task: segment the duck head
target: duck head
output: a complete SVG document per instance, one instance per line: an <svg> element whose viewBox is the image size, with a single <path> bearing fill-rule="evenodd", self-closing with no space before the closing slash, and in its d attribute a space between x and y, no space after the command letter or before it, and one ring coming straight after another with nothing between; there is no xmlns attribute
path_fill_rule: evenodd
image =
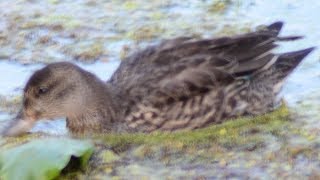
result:
<svg viewBox="0 0 320 180"><path fill-rule="evenodd" d="M36 121L43 119L52 119L66 117L67 119L67 126L72 132L95 131L102 128L101 125L107 125L112 115L109 105L112 104L109 98L107 85L91 73L84 70L77 66L67 62L60 62L51 64L37 71L31 76L26 85L23 92L23 102L22 107L15 119L10 122L9 126L1 133L6 136L16 136L24 133L31 129Z"/></svg>

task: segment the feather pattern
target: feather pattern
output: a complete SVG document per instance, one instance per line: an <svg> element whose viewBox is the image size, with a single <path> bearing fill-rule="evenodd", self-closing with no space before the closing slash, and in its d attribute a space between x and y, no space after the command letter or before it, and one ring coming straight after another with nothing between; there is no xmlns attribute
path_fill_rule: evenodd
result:
<svg viewBox="0 0 320 180"><path fill-rule="evenodd" d="M291 52L284 54L275 54L271 51L278 46L275 42L300 39L300 36L278 37L283 24L282 22L276 22L258 31L233 37L224 37L213 39L206 39L198 40L188 37L182 37L164 41L158 45L150 47L129 57L122 62L119 68L108 82L112 85L123 99L130 99L130 105L126 105L126 120L130 128L146 131L160 130L193 129L203 127L210 123L217 123L236 116L261 114L271 110L274 106L277 93L272 89L287 76L312 49L311 48L296 52Z"/></svg>

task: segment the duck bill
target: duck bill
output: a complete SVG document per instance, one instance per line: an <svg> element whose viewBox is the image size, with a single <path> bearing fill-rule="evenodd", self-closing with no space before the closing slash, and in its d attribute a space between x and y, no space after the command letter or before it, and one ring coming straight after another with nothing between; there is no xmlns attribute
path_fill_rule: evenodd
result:
<svg viewBox="0 0 320 180"><path fill-rule="evenodd" d="M33 126L35 122L36 121L32 118L26 117L23 112L20 112L8 125L1 134L1 135L6 136L18 136L23 134L29 131Z"/></svg>

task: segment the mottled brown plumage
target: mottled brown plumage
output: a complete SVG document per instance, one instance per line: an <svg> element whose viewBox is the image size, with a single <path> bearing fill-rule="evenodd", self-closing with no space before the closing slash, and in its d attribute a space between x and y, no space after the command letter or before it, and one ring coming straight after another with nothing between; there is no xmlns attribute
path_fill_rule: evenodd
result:
<svg viewBox="0 0 320 180"><path fill-rule="evenodd" d="M283 81L291 72L313 48L282 54L275 54L270 51L277 46L276 42L299 39L301 37L293 36L283 38L278 36L283 23L277 22L261 30L237 36L198 40L187 37L183 37L164 41L158 45L149 47L126 58L108 82L104 83L92 74L70 63L64 62L51 64L36 72L29 80L24 90L24 102L23 107L17 118L4 133L8 135L17 135L27 130L32 125L24 126L25 122L33 122L42 118L67 117L67 126L73 133L92 132L131 131L149 132L157 130L170 131L182 129L194 129L204 127L213 123L219 123L225 120L238 116L263 114L273 109L276 103L276 97L282 86Z"/></svg>

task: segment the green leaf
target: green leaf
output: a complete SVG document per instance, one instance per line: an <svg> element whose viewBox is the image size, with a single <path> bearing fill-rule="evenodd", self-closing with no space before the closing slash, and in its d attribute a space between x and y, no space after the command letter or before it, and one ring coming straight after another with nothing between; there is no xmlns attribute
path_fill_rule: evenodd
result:
<svg viewBox="0 0 320 180"><path fill-rule="evenodd" d="M48 139L42 139L33 141L10 149L0 150L0 179L5 180L40 180L53 179L59 176L61 170L66 167L70 160L72 156L80 158L80 166L84 167L88 161L93 152L94 146L90 143L86 141L75 140L71 139L59 138L50 138Z"/></svg>

